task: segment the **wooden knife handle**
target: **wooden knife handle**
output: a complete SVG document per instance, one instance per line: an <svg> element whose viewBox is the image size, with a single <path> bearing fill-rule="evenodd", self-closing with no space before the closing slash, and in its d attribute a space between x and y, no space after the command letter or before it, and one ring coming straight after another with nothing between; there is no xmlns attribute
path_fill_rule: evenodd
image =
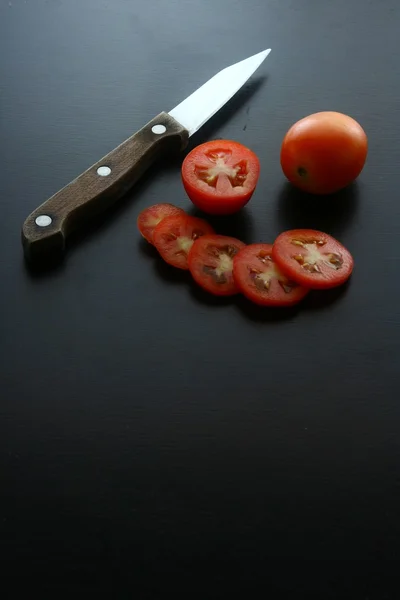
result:
<svg viewBox="0 0 400 600"><path fill-rule="evenodd" d="M74 180L51 197L28 216L22 227L22 241L26 257L31 261L46 255L63 253L67 236L90 218L104 210L126 193L145 171L160 155L180 150L186 146L188 139L188 132L171 116L163 112Z"/></svg>

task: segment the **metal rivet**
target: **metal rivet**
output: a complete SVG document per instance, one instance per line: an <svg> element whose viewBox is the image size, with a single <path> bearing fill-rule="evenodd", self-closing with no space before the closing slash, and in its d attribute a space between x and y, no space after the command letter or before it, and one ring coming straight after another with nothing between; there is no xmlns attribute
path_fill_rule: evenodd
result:
<svg viewBox="0 0 400 600"><path fill-rule="evenodd" d="M162 134L166 132L166 128L165 126L161 124L157 124L152 127L152 132L156 134Z"/></svg>
<svg viewBox="0 0 400 600"><path fill-rule="evenodd" d="M49 226L52 222L52 220L50 216L46 215L40 215L35 219L35 223L39 226L41 227L45 227Z"/></svg>
<svg viewBox="0 0 400 600"><path fill-rule="evenodd" d="M100 176L105 177L111 174L111 169L107 166L100 166L97 170L97 174Z"/></svg>

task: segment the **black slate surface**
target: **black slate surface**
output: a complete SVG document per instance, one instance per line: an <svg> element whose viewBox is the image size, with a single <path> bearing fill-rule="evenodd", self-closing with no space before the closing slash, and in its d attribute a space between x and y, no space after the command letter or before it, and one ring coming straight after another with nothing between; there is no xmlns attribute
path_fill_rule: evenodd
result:
<svg viewBox="0 0 400 600"><path fill-rule="evenodd" d="M398 591L369 568L349 579L333 566L337 560L371 564L399 560L400 443L399 362L400 303L399 262L400 67L399 56L400 4L394 0L193 0L184 1L86 0L0 0L0 207L1 314L0 319L0 545L3 550L3 598L22 598L18 584L28 585L42 597L160 598L187 579L187 597L226 598L237 593L255 599L255 585L272 598L398 598ZM182 155L156 165L119 206L73 239L64 266L43 276L29 272L23 262L19 227L31 210L161 111L170 109L221 68L271 46L271 56L243 91L193 139L190 146L212 138L233 138L249 146L260 156L262 171L257 191L244 213L217 221L218 230L251 241L271 241L283 229L304 226L327 230L349 247L357 264L351 283L339 292L310 296L299 311L260 311L241 300L218 301L194 288L187 277L163 265L138 238L135 218L144 207L163 200L190 208L179 178ZM357 184L334 199L308 200L287 187L279 163L280 143L287 128L298 119L321 109L349 113L366 128L370 145L368 163ZM288 574L292 564L328 560L328 571L305 564L301 576ZM274 567L275 563L286 566L282 577Z"/></svg>

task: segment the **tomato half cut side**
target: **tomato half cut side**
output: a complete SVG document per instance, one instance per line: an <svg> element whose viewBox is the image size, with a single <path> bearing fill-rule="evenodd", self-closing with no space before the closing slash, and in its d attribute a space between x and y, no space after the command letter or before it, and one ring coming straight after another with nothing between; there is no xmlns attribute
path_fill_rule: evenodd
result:
<svg viewBox="0 0 400 600"><path fill-rule="evenodd" d="M204 289L212 294L220 296L230 296L238 293L238 289L233 278L233 260L236 254L246 245L238 239L220 235L205 235L197 240L192 247L188 259L190 271L196 283Z"/></svg>
<svg viewBox="0 0 400 600"><path fill-rule="evenodd" d="M237 253L233 261L233 272L234 280L241 293L251 301L261 306L272 306L276 307L293 306L302 300L310 290L299 285L284 275L277 266L272 257L272 244L249 244Z"/></svg>
<svg viewBox="0 0 400 600"><path fill-rule="evenodd" d="M149 207L140 213L137 219L137 225L140 233L149 243L153 244L153 233L156 226L165 218L169 216L184 213L183 209L177 207L168 203L161 203Z"/></svg>
<svg viewBox="0 0 400 600"><path fill-rule="evenodd" d="M195 240L206 234L213 234L214 230L205 220L187 215L186 213L165 217L155 228L153 234L153 241L162 258L169 264L173 266L184 270L188 270L188 254Z"/></svg>
<svg viewBox="0 0 400 600"><path fill-rule="evenodd" d="M346 282L353 271L354 261L349 251L338 241L330 235L316 230L299 229L287 231L279 235L273 246L272 255L273 259L284 274L297 283L311 289L326 289L339 286Z"/></svg>
<svg viewBox="0 0 400 600"><path fill-rule="evenodd" d="M231 214L242 208L250 199L255 189L259 177L260 167L258 158L253 151L237 142L228 140L215 140L200 145L194 148L184 159L181 172L184 187L191 201L201 210L209 214L222 215Z"/></svg>

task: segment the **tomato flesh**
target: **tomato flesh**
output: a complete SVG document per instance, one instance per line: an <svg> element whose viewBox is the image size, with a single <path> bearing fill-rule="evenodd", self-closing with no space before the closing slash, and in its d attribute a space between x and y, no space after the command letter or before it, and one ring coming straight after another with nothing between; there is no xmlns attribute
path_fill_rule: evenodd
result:
<svg viewBox="0 0 400 600"><path fill-rule="evenodd" d="M238 293L238 289L233 278L233 261L235 256L245 244L235 238L219 235L205 235L197 240L192 247L188 259L190 271L195 281L205 290L215 295L222 296L230 296Z"/></svg>
<svg viewBox="0 0 400 600"><path fill-rule="evenodd" d="M259 243L246 246L233 259L233 274L235 282L241 293L251 301L261 306L293 306L302 300L310 290L299 285L285 276L276 265L272 257L272 245Z"/></svg>
<svg viewBox="0 0 400 600"><path fill-rule="evenodd" d="M214 234L213 228L204 220L181 213L183 214L174 215L167 217L160 222L154 230L153 237L154 244L162 257L168 264L184 270L188 270L188 254L195 240L206 234Z"/></svg>
<svg viewBox="0 0 400 600"><path fill-rule="evenodd" d="M199 145L190 152L183 161L181 174L184 187L191 201L201 210L208 213L218 215L231 214L239 210L250 200L258 180L260 168L258 157L250 149L237 142L226 140L216 140Z"/></svg>
<svg viewBox="0 0 400 600"><path fill-rule="evenodd" d="M283 273L299 284L314 289L324 289L336 287L343 284L351 275L354 264L353 258L349 251L339 242L328 234L314 230L299 229L285 232L278 236L273 246L272 255L273 259Z"/></svg>
<svg viewBox="0 0 400 600"><path fill-rule="evenodd" d="M282 143L280 160L283 172L290 182L304 191L316 194L331 194L345 187L357 178L364 166L367 157L368 143L366 133L356 120L346 115L335 112L320 112L308 116L295 123L286 134Z"/></svg>
<svg viewBox="0 0 400 600"><path fill-rule="evenodd" d="M168 203L161 203L149 207L140 213L137 219L137 225L141 234L149 243L153 244L153 233L156 226L165 218L169 216L184 213L182 209Z"/></svg>

